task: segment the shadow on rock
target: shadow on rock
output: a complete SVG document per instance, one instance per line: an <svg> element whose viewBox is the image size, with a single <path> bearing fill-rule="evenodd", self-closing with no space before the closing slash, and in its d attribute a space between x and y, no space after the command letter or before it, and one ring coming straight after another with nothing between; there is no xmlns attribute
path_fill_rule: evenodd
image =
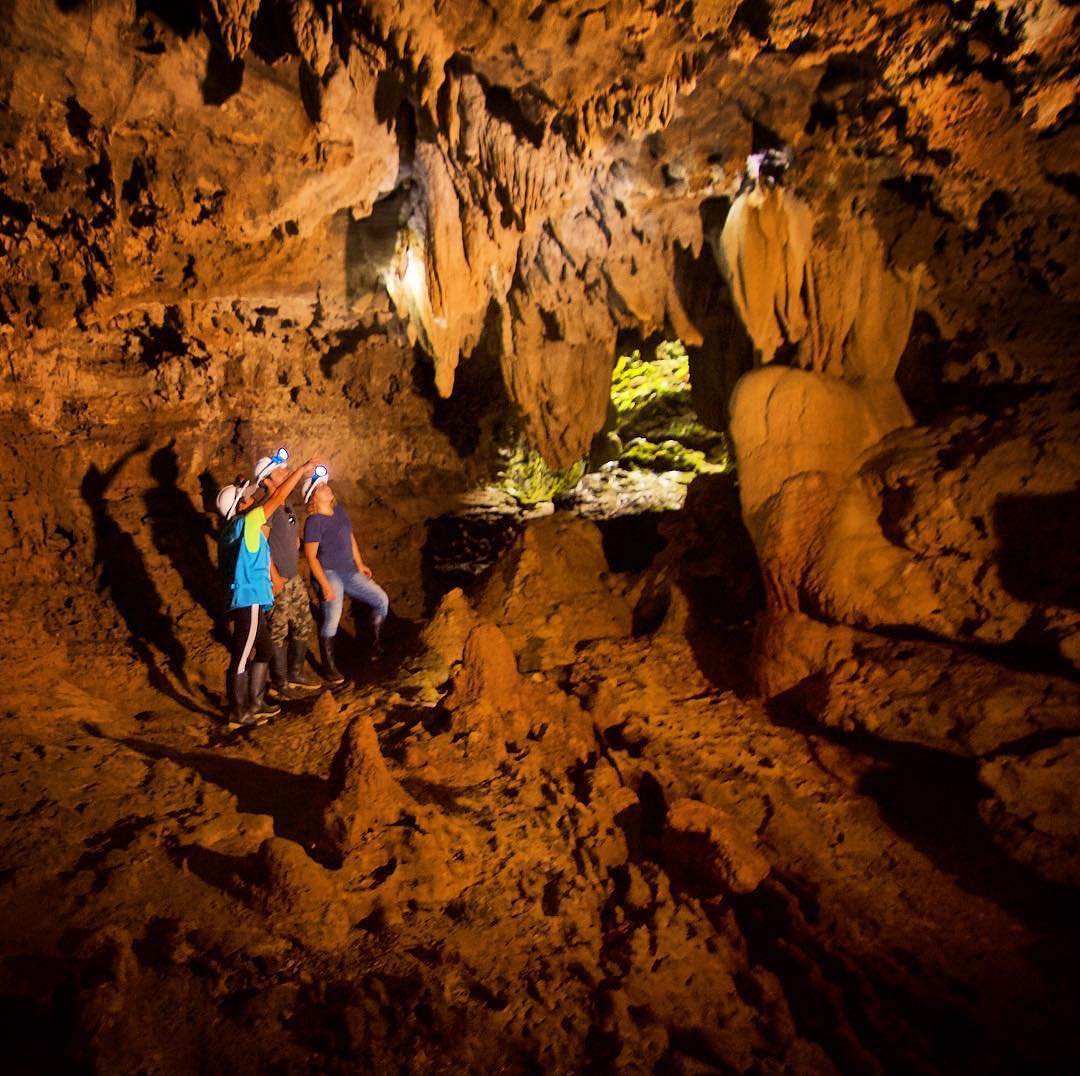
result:
<svg viewBox="0 0 1080 1076"><path fill-rule="evenodd" d="M148 513L152 540L157 551L166 556L180 577L186 591L205 611L214 625L214 637L218 642L227 643L227 634L223 628L224 609L218 573L207 548L207 540L213 537L213 528L208 518L178 485L180 469L174 441L151 455L149 470L156 485L143 495Z"/></svg>
<svg viewBox="0 0 1080 1076"><path fill-rule="evenodd" d="M150 758L165 758L195 771L205 780L226 790L236 796L238 812L267 815L273 818L275 833L308 848L314 844L320 835L320 819L331 794L324 778L308 775L299 775L243 759L202 751L184 752L135 738L125 738L118 742Z"/></svg>
<svg viewBox="0 0 1080 1076"><path fill-rule="evenodd" d="M774 723L825 739L874 760L875 764L861 778L857 790L876 802L886 822L898 836L919 850L964 890L993 902L1021 921L1035 934L1058 939L1043 954L1051 964L1061 961L1062 942L1069 937L1080 942L1074 912L1077 894L1073 888L1046 880L1004 853L979 815L979 803L988 793L978 780L978 761L924 746L885 741L861 731L848 732L820 725L813 716L820 703L821 677L813 677L768 701L766 708Z"/></svg>
<svg viewBox="0 0 1080 1076"><path fill-rule="evenodd" d="M185 674L186 649L175 634L173 624L163 611L163 601L132 536L119 525L110 508L108 493L120 472L132 457L146 450L145 443L128 450L102 472L95 463L87 469L81 484L81 495L91 511L95 539L94 562L100 569L101 588L107 590L130 635L129 643L146 667L153 687L187 709L205 715L207 711L174 686L156 661L152 648L164 655L170 669L186 692L191 690Z"/></svg>

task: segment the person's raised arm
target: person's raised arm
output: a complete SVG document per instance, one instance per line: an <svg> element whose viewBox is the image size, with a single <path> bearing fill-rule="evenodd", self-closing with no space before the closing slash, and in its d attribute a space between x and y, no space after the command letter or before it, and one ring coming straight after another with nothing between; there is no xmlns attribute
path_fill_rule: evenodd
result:
<svg viewBox="0 0 1080 1076"><path fill-rule="evenodd" d="M318 457L313 457L293 470L262 504L265 516L269 519L273 512L283 505L303 476L311 471L319 462Z"/></svg>
<svg viewBox="0 0 1080 1076"><path fill-rule="evenodd" d="M304 552L313 577L319 585L324 601L333 601L336 595L330 584L317 555L320 543L316 541L304 542Z"/></svg>

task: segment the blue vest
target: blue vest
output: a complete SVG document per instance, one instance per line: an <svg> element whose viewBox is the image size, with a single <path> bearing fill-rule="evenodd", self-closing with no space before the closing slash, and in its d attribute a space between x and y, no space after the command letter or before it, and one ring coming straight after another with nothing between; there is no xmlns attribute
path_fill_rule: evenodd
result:
<svg viewBox="0 0 1080 1076"><path fill-rule="evenodd" d="M260 528L265 522L265 514L259 506L240 517L226 523L219 537L219 563L228 593L230 610L259 605L266 611L274 604L270 572L270 552L268 543Z"/></svg>

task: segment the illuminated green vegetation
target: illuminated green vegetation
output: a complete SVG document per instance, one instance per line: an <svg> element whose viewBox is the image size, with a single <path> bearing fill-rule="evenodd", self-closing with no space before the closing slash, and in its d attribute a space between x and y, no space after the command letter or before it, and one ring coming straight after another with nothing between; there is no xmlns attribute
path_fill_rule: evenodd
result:
<svg viewBox="0 0 1080 1076"><path fill-rule="evenodd" d="M519 442L506 456L495 483L496 487L509 494L521 505L526 507L553 499L557 494L565 492L577 485L585 471L585 460L580 461L564 469L555 469L548 466L540 453Z"/></svg>
<svg viewBox="0 0 1080 1076"><path fill-rule="evenodd" d="M659 471L677 471L695 473L717 473L730 469L731 461L727 439L722 432L705 427L698 420L692 404L688 356L681 341L663 341L656 347L653 359L643 358L639 349L619 358L613 372L611 397L615 412L614 432L621 447L619 461L626 467Z"/></svg>

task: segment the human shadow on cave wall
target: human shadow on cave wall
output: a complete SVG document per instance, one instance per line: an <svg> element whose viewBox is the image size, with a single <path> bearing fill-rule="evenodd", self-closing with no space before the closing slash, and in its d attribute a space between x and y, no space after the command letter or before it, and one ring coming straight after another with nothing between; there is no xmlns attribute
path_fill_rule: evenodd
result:
<svg viewBox="0 0 1080 1076"><path fill-rule="evenodd" d="M175 634L172 623L163 611L163 601L133 539L112 516L106 495L123 467L136 455L146 451L148 446L143 443L126 451L103 472L95 463L88 467L81 484L81 494L91 513L95 539L94 564L100 568L100 589L107 590L129 633L129 644L146 668L153 687L187 709L201 714L206 711L175 686L156 661L154 649L163 655L172 674L187 692L191 690L185 674L186 650Z"/></svg>
<svg viewBox="0 0 1080 1076"><path fill-rule="evenodd" d="M157 551L167 558L180 577L185 590L204 610L212 622L213 639L224 645L228 645L228 638L223 626L225 613L217 569L207 548L207 541L215 536L214 528L207 517L178 485L180 469L174 441L154 453L150 460L150 474L157 484L143 495L148 514L152 541Z"/></svg>

